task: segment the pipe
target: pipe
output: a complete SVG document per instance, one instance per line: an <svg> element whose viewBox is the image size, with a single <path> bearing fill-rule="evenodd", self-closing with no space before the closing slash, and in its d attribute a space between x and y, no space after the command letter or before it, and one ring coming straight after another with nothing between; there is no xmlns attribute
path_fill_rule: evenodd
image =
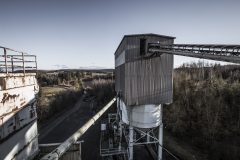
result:
<svg viewBox="0 0 240 160"><path fill-rule="evenodd" d="M77 131L70 137L60 145L54 150L50 153L44 156L41 160L57 160L69 149L71 145L77 141L94 123L99 119L106 110L112 106L112 105L116 100L116 98L114 98L102 109L93 117L86 123Z"/></svg>

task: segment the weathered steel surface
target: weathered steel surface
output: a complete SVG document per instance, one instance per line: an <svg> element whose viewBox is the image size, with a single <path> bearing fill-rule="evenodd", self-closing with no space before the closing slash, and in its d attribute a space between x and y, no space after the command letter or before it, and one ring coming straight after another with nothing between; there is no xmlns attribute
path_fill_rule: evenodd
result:
<svg viewBox="0 0 240 160"><path fill-rule="evenodd" d="M24 106L30 102L34 99L35 99L36 90L34 86L27 86L23 87L9 90L0 91L0 117L5 116L13 112L15 112L19 110Z"/></svg>
<svg viewBox="0 0 240 160"><path fill-rule="evenodd" d="M37 63L35 55L31 55L8 48L0 46L0 49L3 49L3 53L0 57L0 159L9 160L16 159L14 160L30 159L34 157L38 151L38 140L36 105L36 95L39 90L36 78L35 79L36 73L28 73L37 70Z"/></svg>
<svg viewBox="0 0 240 160"><path fill-rule="evenodd" d="M2 141L9 136L15 133L20 129L24 127L28 124L34 120L36 120L37 116L36 108L36 104L37 103L33 102L15 113L13 111L12 113L5 116L2 116L0 122L0 142Z"/></svg>
<svg viewBox="0 0 240 160"><path fill-rule="evenodd" d="M119 46L115 53L115 71L116 76L115 89L121 96L127 106L132 106L148 104L158 104L171 103L173 94L172 87L173 57L174 55L164 54L159 57L147 58L140 54L140 40L143 38L146 44L151 43L157 43L165 45L169 44L173 44L174 38L172 37L163 36L152 34L148 34L144 35L135 35L125 36Z"/></svg>
<svg viewBox="0 0 240 160"><path fill-rule="evenodd" d="M82 142L80 141L75 142L72 146L71 144L71 146L66 153L64 153L62 157L61 156L59 160L81 160L81 144ZM58 146L61 144L59 143L52 143L48 144L39 144L40 153L40 157L46 154L47 154L53 150Z"/></svg>
<svg viewBox="0 0 240 160"><path fill-rule="evenodd" d="M0 117L1 119L10 114L13 114L17 112L26 105L28 104L35 99L35 97L39 90L36 80L35 76L31 75L25 77L23 76L19 76L18 73L15 77L14 75L5 77L1 74L0 75L0 87L1 85L0 94Z"/></svg>
<svg viewBox="0 0 240 160"><path fill-rule="evenodd" d="M36 100L36 95L39 90L37 82L35 76L37 74L29 73L0 73L0 159L31 159L38 151L38 138L37 125Z"/></svg>
<svg viewBox="0 0 240 160"><path fill-rule="evenodd" d="M2 90L6 90L16 88L27 86L34 85L38 84L37 83L37 81L35 77L37 75L34 73L25 73L25 75L22 73L11 73L7 74L3 73L0 73L0 91Z"/></svg>
<svg viewBox="0 0 240 160"><path fill-rule="evenodd" d="M150 105L152 104L146 105L141 105L133 107L130 107L126 106L122 100L118 100L121 102L118 102L120 105L121 116L122 120L124 123L129 125L130 123L129 123L131 120L131 125L134 127L141 128L153 128L159 126L160 124L161 113L160 112L160 105Z"/></svg>
<svg viewBox="0 0 240 160"><path fill-rule="evenodd" d="M35 122L32 122L25 127L14 134L7 140L1 143L0 146L0 159L3 160L10 160L12 159L17 160L30 159L34 157L37 154L38 150L38 142L37 135L38 137L37 126L37 121L33 121Z"/></svg>
<svg viewBox="0 0 240 160"><path fill-rule="evenodd" d="M173 68L170 66L173 66L173 56L167 57L159 57L151 59L146 60L142 60L131 62L125 64L125 91L123 94L124 99L126 104L131 105L153 104L168 103L172 103L172 72Z"/></svg>
<svg viewBox="0 0 240 160"><path fill-rule="evenodd" d="M35 74L26 74L25 76L22 74L0 74L0 141L8 136L14 132L20 129L24 126L29 123L37 117L36 112L36 105L34 104L36 100L35 97L38 92L38 86L36 81Z"/></svg>

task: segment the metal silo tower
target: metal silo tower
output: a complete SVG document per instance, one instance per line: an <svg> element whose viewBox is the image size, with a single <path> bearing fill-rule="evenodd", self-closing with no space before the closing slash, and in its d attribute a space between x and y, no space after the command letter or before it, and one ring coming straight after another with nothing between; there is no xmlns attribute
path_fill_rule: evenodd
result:
<svg viewBox="0 0 240 160"><path fill-rule="evenodd" d="M117 103L118 105L118 112L120 119L120 124L124 125L126 129L125 133L128 145L128 159L133 160L133 149L135 145L150 144L158 144L158 159L161 160L162 156L163 131L162 116L162 105L172 103L173 95L173 55L165 54L153 58L147 51L147 43L157 43L161 45L171 45L174 41L174 37L165 36L153 34L139 34L137 35L128 35L124 36L115 53L115 69L116 81L115 88L118 95Z"/></svg>

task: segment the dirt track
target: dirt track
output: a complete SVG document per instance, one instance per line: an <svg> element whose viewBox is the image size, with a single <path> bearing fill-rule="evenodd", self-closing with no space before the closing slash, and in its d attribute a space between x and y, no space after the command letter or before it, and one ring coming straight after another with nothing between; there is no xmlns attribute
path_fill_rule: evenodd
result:
<svg viewBox="0 0 240 160"><path fill-rule="evenodd" d="M41 144L48 143L55 143L62 142L65 140L81 127L87 121L92 117L94 113L90 110L90 106L88 102L83 102L81 98L74 107L65 114L61 114L57 119L52 120L45 126L40 129L39 143ZM99 154L99 129L100 131L99 121L97 121L97 123L88 130L83 136L80 140L84 140L84 143L82 145L82 156L83 160L95 160L100 159Z"/></svg>
<svg viewBox="0 0 240 160"><path fill-rule="evenodd" d="M60 116L49 121L48 125L45 126L40 129L39 134L40 132L39 140L40 144L51 143L60 143L67 139L70 136L88 121L88 120L95 114L91 111L89 102L83 102L81 98L71 110L66 111L66 112L59 115ZM79 139L84 141L84 143L82 143L82 159L85 160L102 160L99 154L100 126L101 118ZM144 146L139 147L137 145L134 150L134 155L135 159L140 160L144 159L149 160L153 159L151 158L153 157L149 155L149 153ZM107 113L105 113L102 117L106 117ZM169 156L166 160L172 160ZM164 151L164 160L166 155Z"/></svg>

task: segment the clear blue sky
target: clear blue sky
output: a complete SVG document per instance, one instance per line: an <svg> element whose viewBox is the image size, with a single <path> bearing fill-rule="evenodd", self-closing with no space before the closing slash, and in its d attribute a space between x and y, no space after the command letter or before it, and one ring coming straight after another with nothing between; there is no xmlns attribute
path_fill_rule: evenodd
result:
<svg viewBox="0 0 240 160"><path fill-rule="evenodd" d="M79 0L12 0L0 0L0 46L4 46L27 52L38 56L38 61L40 69L52 69L57 67L54 65L65 65L71 68L94 66L112 68L114 67L114 59L113 55L124 34L147 33L153 33L167 35L176 37L175 43L203 43L240 44L240 1L235 0L141 0L87 0L83 1ZM183 62L192 61L192 58L180 57L175 56L175 67L183 63Z"/></svg>

